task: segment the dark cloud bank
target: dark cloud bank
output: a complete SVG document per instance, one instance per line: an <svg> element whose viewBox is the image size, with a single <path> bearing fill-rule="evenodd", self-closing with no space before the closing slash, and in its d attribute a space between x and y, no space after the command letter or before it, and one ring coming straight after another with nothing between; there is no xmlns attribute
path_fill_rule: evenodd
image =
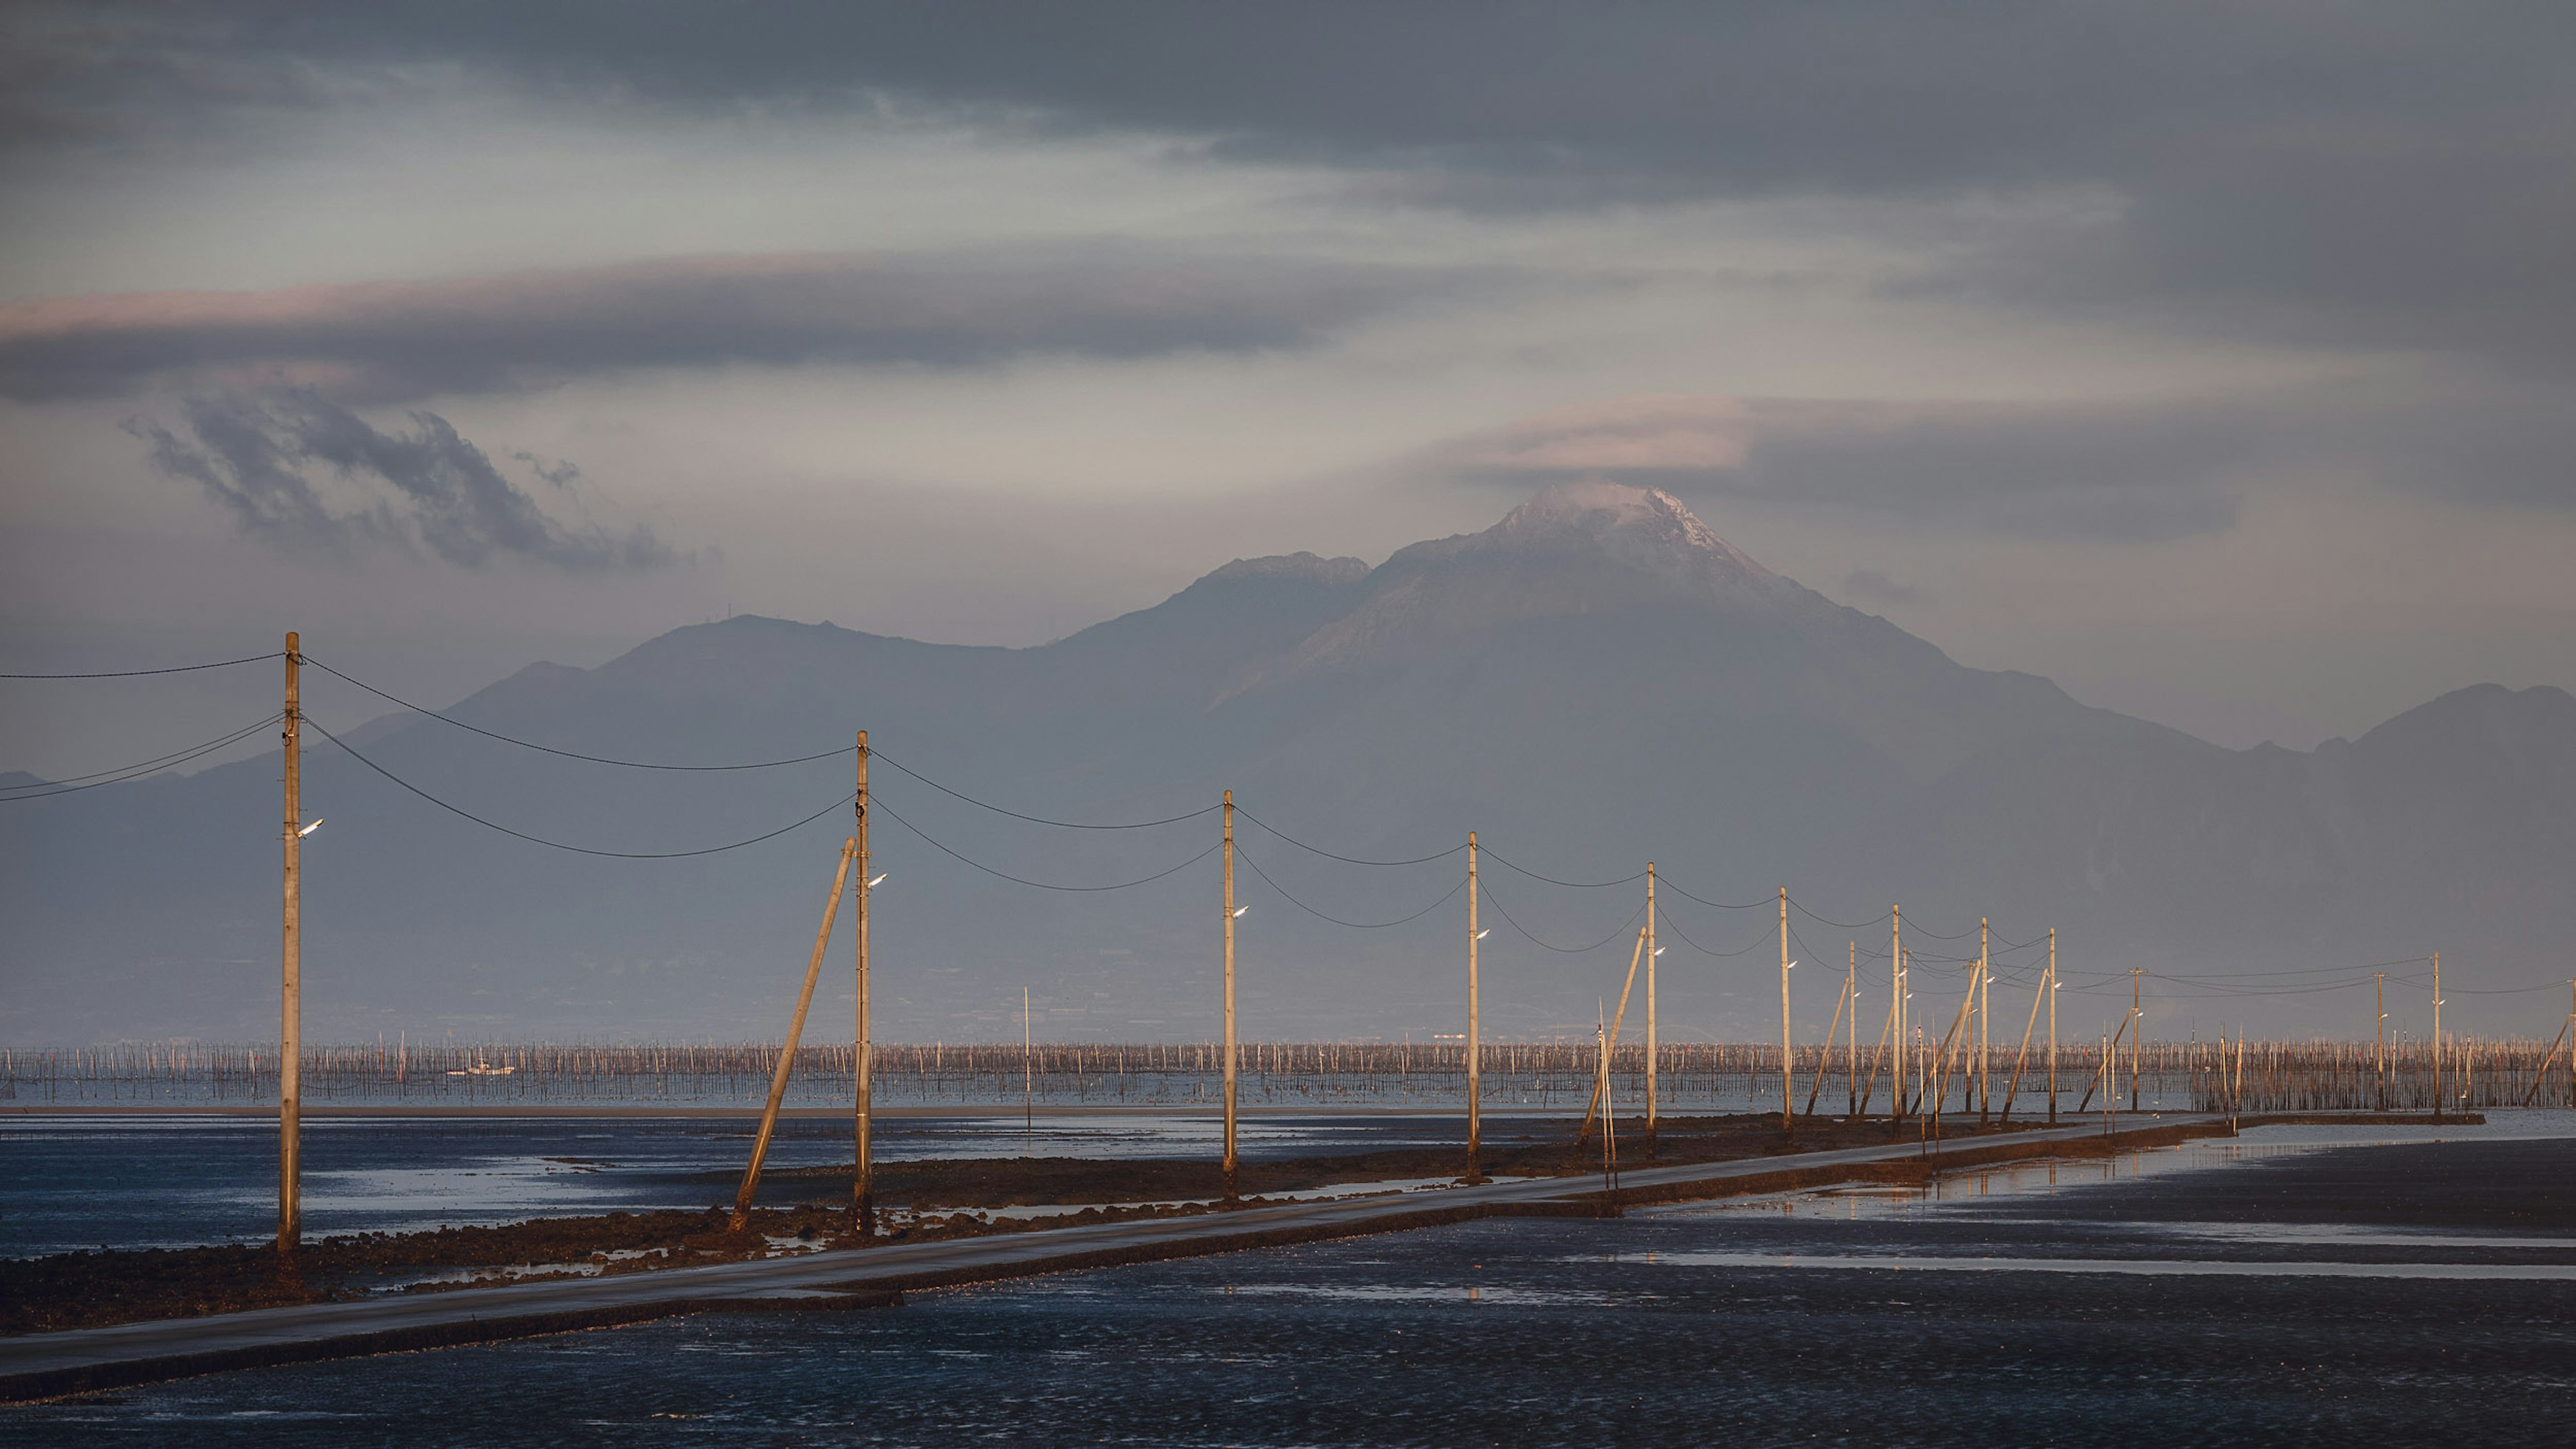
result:
<svg viewBox="0 0 2576 1449"><path fill-rule="evenodd" d="M2141 4L2050 7L1999 3L1221 6L1158 0L1065 7L1002 3L725 6L577 0L542 6L449 2L340 7L255 4L27 12L8 134L25 146L202 126L209 115L313 105L317 74L398 79L433 61L509 77L534 92L712 115L744 105L863 115L884 102L1043 132L1109 128L1167 134L1217 156L1338 166L1369 196L1473 209L1553 209L1721 197L1979 198L2057 188L2099 193L2051 225L1984 238L1905 284L2304 345L2429 348L2557 374L2576 362L2576 8L2558 4Z"/></svg>

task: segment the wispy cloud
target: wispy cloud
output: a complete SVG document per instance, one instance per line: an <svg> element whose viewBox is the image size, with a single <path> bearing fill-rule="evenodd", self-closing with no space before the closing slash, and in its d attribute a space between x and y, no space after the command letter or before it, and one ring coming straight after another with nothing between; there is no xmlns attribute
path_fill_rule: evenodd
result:
<svg viewBox="0 0 2576 1449"><path fill-rule="evenodd" d="M824 362L967 368L1039 353L1127 359L1199 351L1243 352L1308 346L1338 328L1412 304L1498 283L1491 271L1364 265L1105 243L970 250L931 255L726 255L438 281L319 286L246 293L170 292L74 297L0 306L0 395L24 400L121 394L160 380L310 386L347 401L389 401L532 386L583 375L643 368Z"/></svg>
<svg viewBox="0 0 2576 1449"><path fill-rule="evenodd" d="M224 394L193 398L186 403L186 438L156 422L137 418L126 429L151 443L153 463L165 475L195 483L228 510L246 532L283 542L340 546L372 544L419 547L453 564L478 568L503 555L570 570L647 569L670 565L681 556L644 526L615 535L594 524L563 523L499 472L485 453L435 413L413 411L411 431L384 431L310 389L284 389L264 395ZM579 471L567 463L548 468L531 465L534 474L565 496Z"/></svg>

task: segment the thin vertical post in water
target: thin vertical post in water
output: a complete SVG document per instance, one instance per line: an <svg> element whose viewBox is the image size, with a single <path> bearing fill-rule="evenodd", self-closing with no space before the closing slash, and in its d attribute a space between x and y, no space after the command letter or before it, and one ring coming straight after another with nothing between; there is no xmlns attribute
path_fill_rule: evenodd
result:
<svg viewBox="0 0 2576 1449"><path fill-rule="evenodd" d="M1789 954L1788 897L1784 886L1779 891L1779 944L1780 966L1782 1123L1784 1134L1794 1133L1794 1107L1791 1071L1789 971L1791 964Z"/></svg>
<svg viewBox="0 0 2576 1449"><path fill-rule="evenodd" d="M1658 1114L1658 1056L1659 1047L1656 980L1656 959L1661 953L1656 941L1655 864L1649 860L1646 870L1645 934L1643 940L1646 979L1645 1050L1645 1149L1649 1162L1655 1158Z"/></svg>
<svg viewBox="0 0 2576 1449"><path fill-rule="evenodd" d="M1024 984L1023 993L1024 1132L1024 1157L1032 1155L1033 1141L1033 1041L1031 1021L1029 988Z"/></svg>
<svg viewBox="0 0 2576 1449"><path fill-rule="evenodd" d="M876 1228L873 1200L872 1117L873 1050L871 998L870 893L873 886L869 832L868 735L864 730L856 732L854 826L856 891L854 901L855 972L854 1103L854 1166L853 1213L856 1232L871 1236Z"/></svg>
<svg viewBox="0 0 2576 1449"><path fill-rule="evenodd" d="M1224 1034L1222 1072L1223 1098L1223 1182L1225 1199L1231 1201L1237 1198L1237 1056L1235 967L1234 842L1234 805L1230 788L1223 794L1223 1028Z"/></svg>
<svg viewBox="0 0 2576 1449"><path fill-rule="evenodd" d="M1479 985L1479 944L1482 934L1479 924L1479 864L1476 832L1469 831L1467 849L1467 931L1468 1004L1466 1042L1467 1141L1467 1181L1481 1181L1481 1053Z"/></svg>
<svg viewBox="0 0 2576 1449"><path fill-rule="evenodd" d="M740 1186L730 1222L730 1230L740 1232L748 1225L750 1211L772 1138L804 1024L856 850L855 838L847 841L841 851L832 888L792 1016L790 1028L776 1066L746 1172Z"/></svg>
<svg viewBox="0 0 2576 1449"><path fill-rule="evenodd" d="M281 947L281 1028L279 1112L279 1190L277 1247L282 1269L300 1249L300 1066L301 1044L300 952L300 660L299 633L285 635L283 726L283 827Z"/></svg>

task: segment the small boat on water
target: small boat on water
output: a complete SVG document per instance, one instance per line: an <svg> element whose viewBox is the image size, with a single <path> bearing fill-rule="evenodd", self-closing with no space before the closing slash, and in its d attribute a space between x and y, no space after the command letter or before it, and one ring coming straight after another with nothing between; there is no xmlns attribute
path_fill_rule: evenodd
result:
<svg viewBox="0 0 2576 1449"><path fill-rule="evenodd" d="M446 1074L452 1076L482 1077L491 1076L506 1076L515 1074L516 1069L514 1065L493 1066L479 1056L475 1063L469 1068L449 1070Z"/></svg>

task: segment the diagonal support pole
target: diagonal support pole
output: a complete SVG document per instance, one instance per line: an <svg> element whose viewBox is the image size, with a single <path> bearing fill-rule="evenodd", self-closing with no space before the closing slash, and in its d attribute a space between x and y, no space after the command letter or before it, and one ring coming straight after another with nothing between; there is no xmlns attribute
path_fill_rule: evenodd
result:
<svg viewBox="0 0 2576 1449"><path fill-rule="evenodd" d="M729 1225L733 1232L746 1228L761 1171L770 1145L802 1031L857 848L855 836L844 843L830 898L818 933L786 1039L779 1056L747 1169L739 1189Z"/></svg>

